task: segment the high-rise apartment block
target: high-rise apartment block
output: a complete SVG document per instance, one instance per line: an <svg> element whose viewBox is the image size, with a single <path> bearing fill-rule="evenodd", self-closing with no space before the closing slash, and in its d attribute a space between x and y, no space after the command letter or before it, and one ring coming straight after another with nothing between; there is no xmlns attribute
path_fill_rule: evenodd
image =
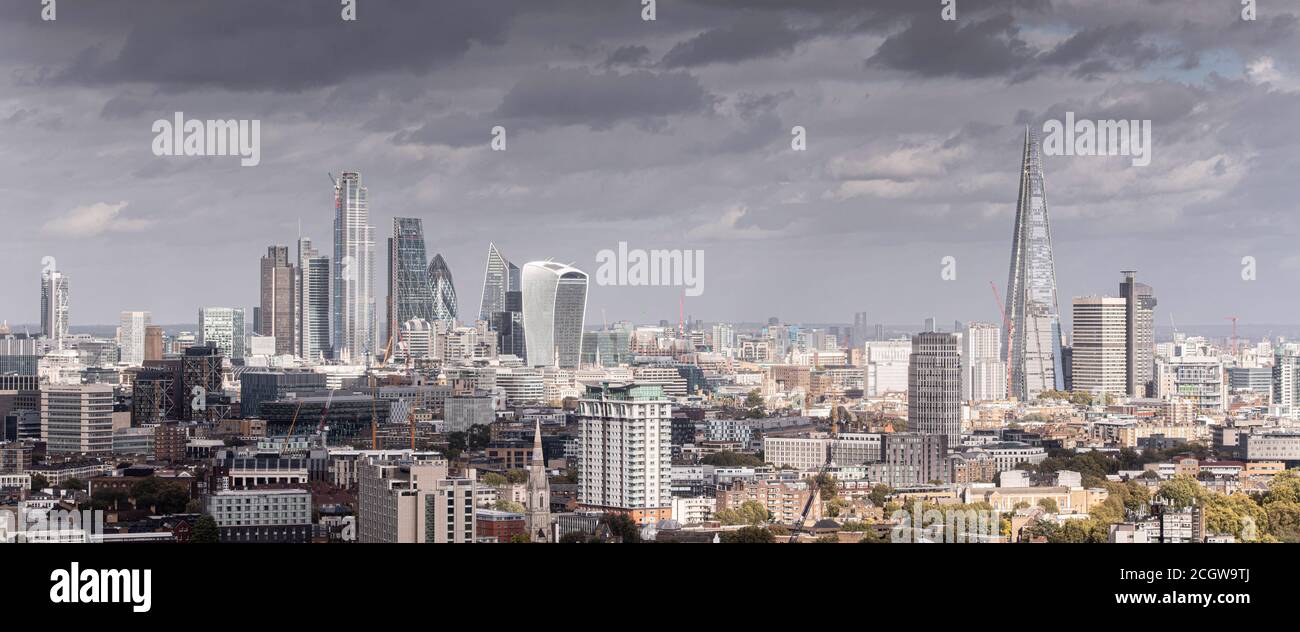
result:
<svg viewBox="0 0 1300 632"><path fill-rule="evenodd" d="M908 373L908 427L924 434L937 434L946 436L948 445L959 445L961 432L961 363L957 335L935 332L925 332L913 337Z"/></svg>

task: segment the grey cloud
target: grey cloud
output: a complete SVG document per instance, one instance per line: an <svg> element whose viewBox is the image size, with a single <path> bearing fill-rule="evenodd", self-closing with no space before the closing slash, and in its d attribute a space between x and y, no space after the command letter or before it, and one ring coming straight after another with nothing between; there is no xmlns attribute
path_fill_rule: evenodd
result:
<svg viewBox="0 0 1300 632"><path fill-rule="evenodd" d="M656 73L644 70L621 73L610 71L598 72L582 69L547 68L529 73L507 92L496 112L496 116L523 122L529 126L562 125L585 125L595 129L607 128L617 122L628 119L645 121L672 115L703 112L711 107L714 99L693 75L682 72Z"/></svg>
<svg viewBox="0 0 1300 632"><path fill-rule="evenodd" d="M926 77L944 77L979 78L1004 75L1019 70L1034 61L1034 51L1019 35L1019 31L1011 14L1003 14L981 20L962 23L938 20L915 20L904 30L889 36L868 60L868 65L910 72Z"/></svg>
<svg viewBox="0 0 1300 632"><path fill-rule="evenodd" d="M154 84L177 91L213 87L244 91L293 91L333 85L371 73L402 72L420 75L460 58L474 43L501 44L515 14L506 0L476 0L472 2L399 2L372 0L359 4L356 22L341 21L339 4L309 0L191 2L104 0L84 14L69 9L60 13L59 25L77 26L97 16L106 24L117 25L124 40L119 48L102 41L83 46L72 62L57 72L52 80L87 85L140 82ZM100 38L112 38L110 28Z"/></svg>
<svg viewBox="0 0 1300 632"><path fill-rule="evenodd" d="M787 25L781 16L768 13L745 15L731 24L706 31L673 47L660 61L667 68L693 67L713 63L732 63L791 52L802 37Z"/></svg>
<svg viewBox="0 0 1300 632"><path fill-rule="evenodd" d="M606 59L603 65L610 66L640 66L644 65L649 61L650 51L648 47L641 45L629 45L622 46L613 51Z"/></svg>

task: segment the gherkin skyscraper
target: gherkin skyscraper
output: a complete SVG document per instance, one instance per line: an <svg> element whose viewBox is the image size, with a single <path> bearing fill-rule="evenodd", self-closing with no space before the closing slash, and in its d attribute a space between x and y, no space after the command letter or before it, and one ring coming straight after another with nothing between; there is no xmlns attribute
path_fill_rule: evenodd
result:
<svg viewBox="0 0 1300 632"><path fill-rule="evenodd" d="M1061 390L1063 386L1062 339L1048 209L1046 201L1039 139L1026 128L1019 196L1014 229L1005 310L1006 330L1001 355L1007 363L1009 372L1009 395L1024 400L1033 399L1044 390Z"/></svg>
<svg viewBox="0 0 1300 632"><path fill-rule="evenodd" d="M428 266L428 276L432 300L432 313L434 320L453 321L458 318L458 309L454 283L450 270L441 254L436 254Z"/></svg>

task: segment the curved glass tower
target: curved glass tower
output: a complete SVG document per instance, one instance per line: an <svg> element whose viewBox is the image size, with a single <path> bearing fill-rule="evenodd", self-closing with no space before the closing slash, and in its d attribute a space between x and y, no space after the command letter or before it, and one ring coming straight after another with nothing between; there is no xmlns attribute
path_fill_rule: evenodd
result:
<svg viewBox="0 0 1300 632"><path fill-rule="evenodd" d="M522 301L525 345L528 364L535 366L557 366L565 368L578 367L580 360L588 281L588 274L573 267L549 261L527 263L522 269Z"/></svg>
<svg viewBox="0 0 1300 632"><path fill-rule="evenodd" d="M1033 399L1044 390L1059 390L1063 389L1062 340L1050 229L1038 137L1026 128L1020 188L1013 238L1005 311L1007 330L1001 356L1007 361L1010 375L1009 395L1025 400Z"/></svg>
<svg viewBox="0 0 1300 632"><path fill-rule="evenodd" d="M428 267L427 273L432 302L432 315L435 320L454 321L458 316L458 310L457 301L453 279L450 270L441 254L436 254Z"/></svg>

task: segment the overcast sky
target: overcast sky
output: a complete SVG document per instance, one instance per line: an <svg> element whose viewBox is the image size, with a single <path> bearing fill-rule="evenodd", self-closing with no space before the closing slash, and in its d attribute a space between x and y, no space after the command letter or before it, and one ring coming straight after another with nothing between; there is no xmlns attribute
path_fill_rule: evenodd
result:
<svg viewBox="0 0 1300 632"><path fill-rule="evenodd" d="M453 271L463 316L477 314L489 241L516 263L552 257L595 274L597 252L626 240L631 248L702 249L706 255L704 295L685 299L688 314L705 320L851 322L855 310L888 323L998 319L988 281L1006 284L1023 129L1074 112L1078 118L1153 120L1152 164L1135 168L1128 157L1047 157L1045 167L1062 313L1073 296L1116 292L1120 269L1133 269L1157 291L1159 323L1221 323L1230 314L1247 323L1295 323L1300 271L1297 195L1300 185L1300 4L1261 0L1256 22L1242 21L1238 0L957 0L958 20L942 21L939 0L659 0L655 22L641 20L641 0L358 0L358 21L342 22L337 0L57 0L57 21L41 22L39 0L0 0L0 320L38 323L41 258L52 255L70 279L72 324L114 323L121 310L152 310L156 323L189 323L203 305L255 306L259 259L269 244L293 245L301 230L327 252L332 249L332 189L326 173L359 170L369 190L380 288L392 216L423 217L430 256L440 251ZM261 120L261 165L247 168L231 157L154 157L152 123L180 111L192 118ZM680 289L592 285L587 319L676 320ZM490 151L490 129L507 127L508 150ZM808 151L791 150L791 127L807 128ZM1258 281L1241 280L1241 257L1257 258ZM939 278L944 256L957 258L957 280Z"/></svg>

